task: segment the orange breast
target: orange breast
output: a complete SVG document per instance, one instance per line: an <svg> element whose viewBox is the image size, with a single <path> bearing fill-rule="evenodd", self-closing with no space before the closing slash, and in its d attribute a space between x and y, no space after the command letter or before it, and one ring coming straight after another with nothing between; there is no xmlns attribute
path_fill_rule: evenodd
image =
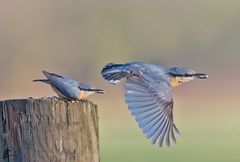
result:
<svg viewBox="0 0 240 162"><path fill-rule="evenodd" d="M87 93L84 91L80 91L79 99L85 99L87 97Z"/></svg>
<svg viewBox="0 0 240 162"><path fill-rule="evenodd" d="M183 83L176 77L172 77L170 80L171 86L174 87L178 86L179 85Z"/></svg>

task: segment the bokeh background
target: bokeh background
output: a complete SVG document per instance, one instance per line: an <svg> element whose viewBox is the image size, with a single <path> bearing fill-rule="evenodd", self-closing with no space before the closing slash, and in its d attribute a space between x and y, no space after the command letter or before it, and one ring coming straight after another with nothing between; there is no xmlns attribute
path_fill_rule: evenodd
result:
<svg viewBox="0 0 240 162"><path fill-rule="evenodd" d="M99 105L101 162L151 162L155 161L184 162L189 161L204 162L235 162L240 161L240 103L239 99L240 85L239 65L240 55L240 1L232 0L207 0L195 1L191 0L177 1L153 0L123 0L119 1L109 0L80 0L76 1L50 0L35 1L31 0L15 1L1 0L0 5L0 73L1 78L0 91L0 98L3 99L51 96L55 95L49 86L42 84L32 83L33 79L44 77L41 72L44 69L71 77L105 89L107 93L103 96L93 96L89 99ZM174 112L175 122L183 134L177 139L178 143L170 148L160 148L156 145L152 145L145 137L130 114L124 101L123 82L116 86L109 85L100 77L101 67L110 62L124 63L129 61L141 61L169 66L186 66L200 72L206 72L210 75L208 80L195 80L173 90L175 103Z"/></svg>

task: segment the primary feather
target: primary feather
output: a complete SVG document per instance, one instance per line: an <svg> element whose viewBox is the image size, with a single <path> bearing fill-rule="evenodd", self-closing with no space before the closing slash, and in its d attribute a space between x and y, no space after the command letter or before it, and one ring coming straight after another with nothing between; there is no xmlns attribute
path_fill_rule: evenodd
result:
<svg viewBox="0 0 240 162"><path fill-rule="evenodd" d="M139 127L143 130L147 137L152 139L152 144L154 144L158 141L160 148L165 140L167 146L170 146L170 137L176 143L175 133L179 133L173 121L173 102L171 90L171 86L169 77L166 73L167 68L162 66L143 63L137 62L132 63L122 64L114 64L112 63L105 66L102 71L102 75L109 83L114 84L118 83L122 78L127 78L125 86L125 100L131 113L135 118L138 123Z"/></svg>

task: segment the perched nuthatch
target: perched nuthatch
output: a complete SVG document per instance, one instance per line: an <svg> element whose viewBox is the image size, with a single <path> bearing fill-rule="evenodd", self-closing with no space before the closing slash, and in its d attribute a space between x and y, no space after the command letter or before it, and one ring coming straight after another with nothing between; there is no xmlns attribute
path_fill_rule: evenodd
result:
<svg viewBox="0 0 240 162"><path fill-rule="evenodd" d="M158 141L160 147L162 146L164 139L167 146L170 146L170 136L175 144L176 142L175 133L180 133L174 123L173 118L173 100L171 90L174 87L183 83L194 79L195 78L205 79L209 76L206 74L200 73L196 73L192 70L184 67L168 67L157 65L145 63L137 62L132 62L124 64L115 64L111 63L106 65L101 72L103 77L110 83L113 84L119 83L121 79L126 78L127 80L125 84L125 100L131 113L135 118L138 123L139 127L143 130L147 137L152 139L152 144L154 144Z"/></svg>
<svg viewBox="0 0 240 162"><path fill-rule="evenodd" d="M39 81L48 84L50 84L52 88L57 94L60 98L70 100L74 100L83 99L92 94L96 93L103 94L104 92L103 90L95 88L96 87L90 87L88 84L80 83L79 82L67 77L62 76L57 74L46 72L48 71L43 71L43 72L47 79L42 79L32 80L35 82Z"/></svg>

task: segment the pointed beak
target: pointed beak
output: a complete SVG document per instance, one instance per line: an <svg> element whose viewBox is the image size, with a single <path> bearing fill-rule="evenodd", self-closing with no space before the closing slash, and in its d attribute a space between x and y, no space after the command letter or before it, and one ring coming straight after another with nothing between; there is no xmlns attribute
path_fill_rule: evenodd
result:
<svg viewBox="0 0 240 162"><path fill-rule="evenodd" d="M196 73L194 76L200 79L207 79L208 78L208 74L200 73Z"/></svg>

